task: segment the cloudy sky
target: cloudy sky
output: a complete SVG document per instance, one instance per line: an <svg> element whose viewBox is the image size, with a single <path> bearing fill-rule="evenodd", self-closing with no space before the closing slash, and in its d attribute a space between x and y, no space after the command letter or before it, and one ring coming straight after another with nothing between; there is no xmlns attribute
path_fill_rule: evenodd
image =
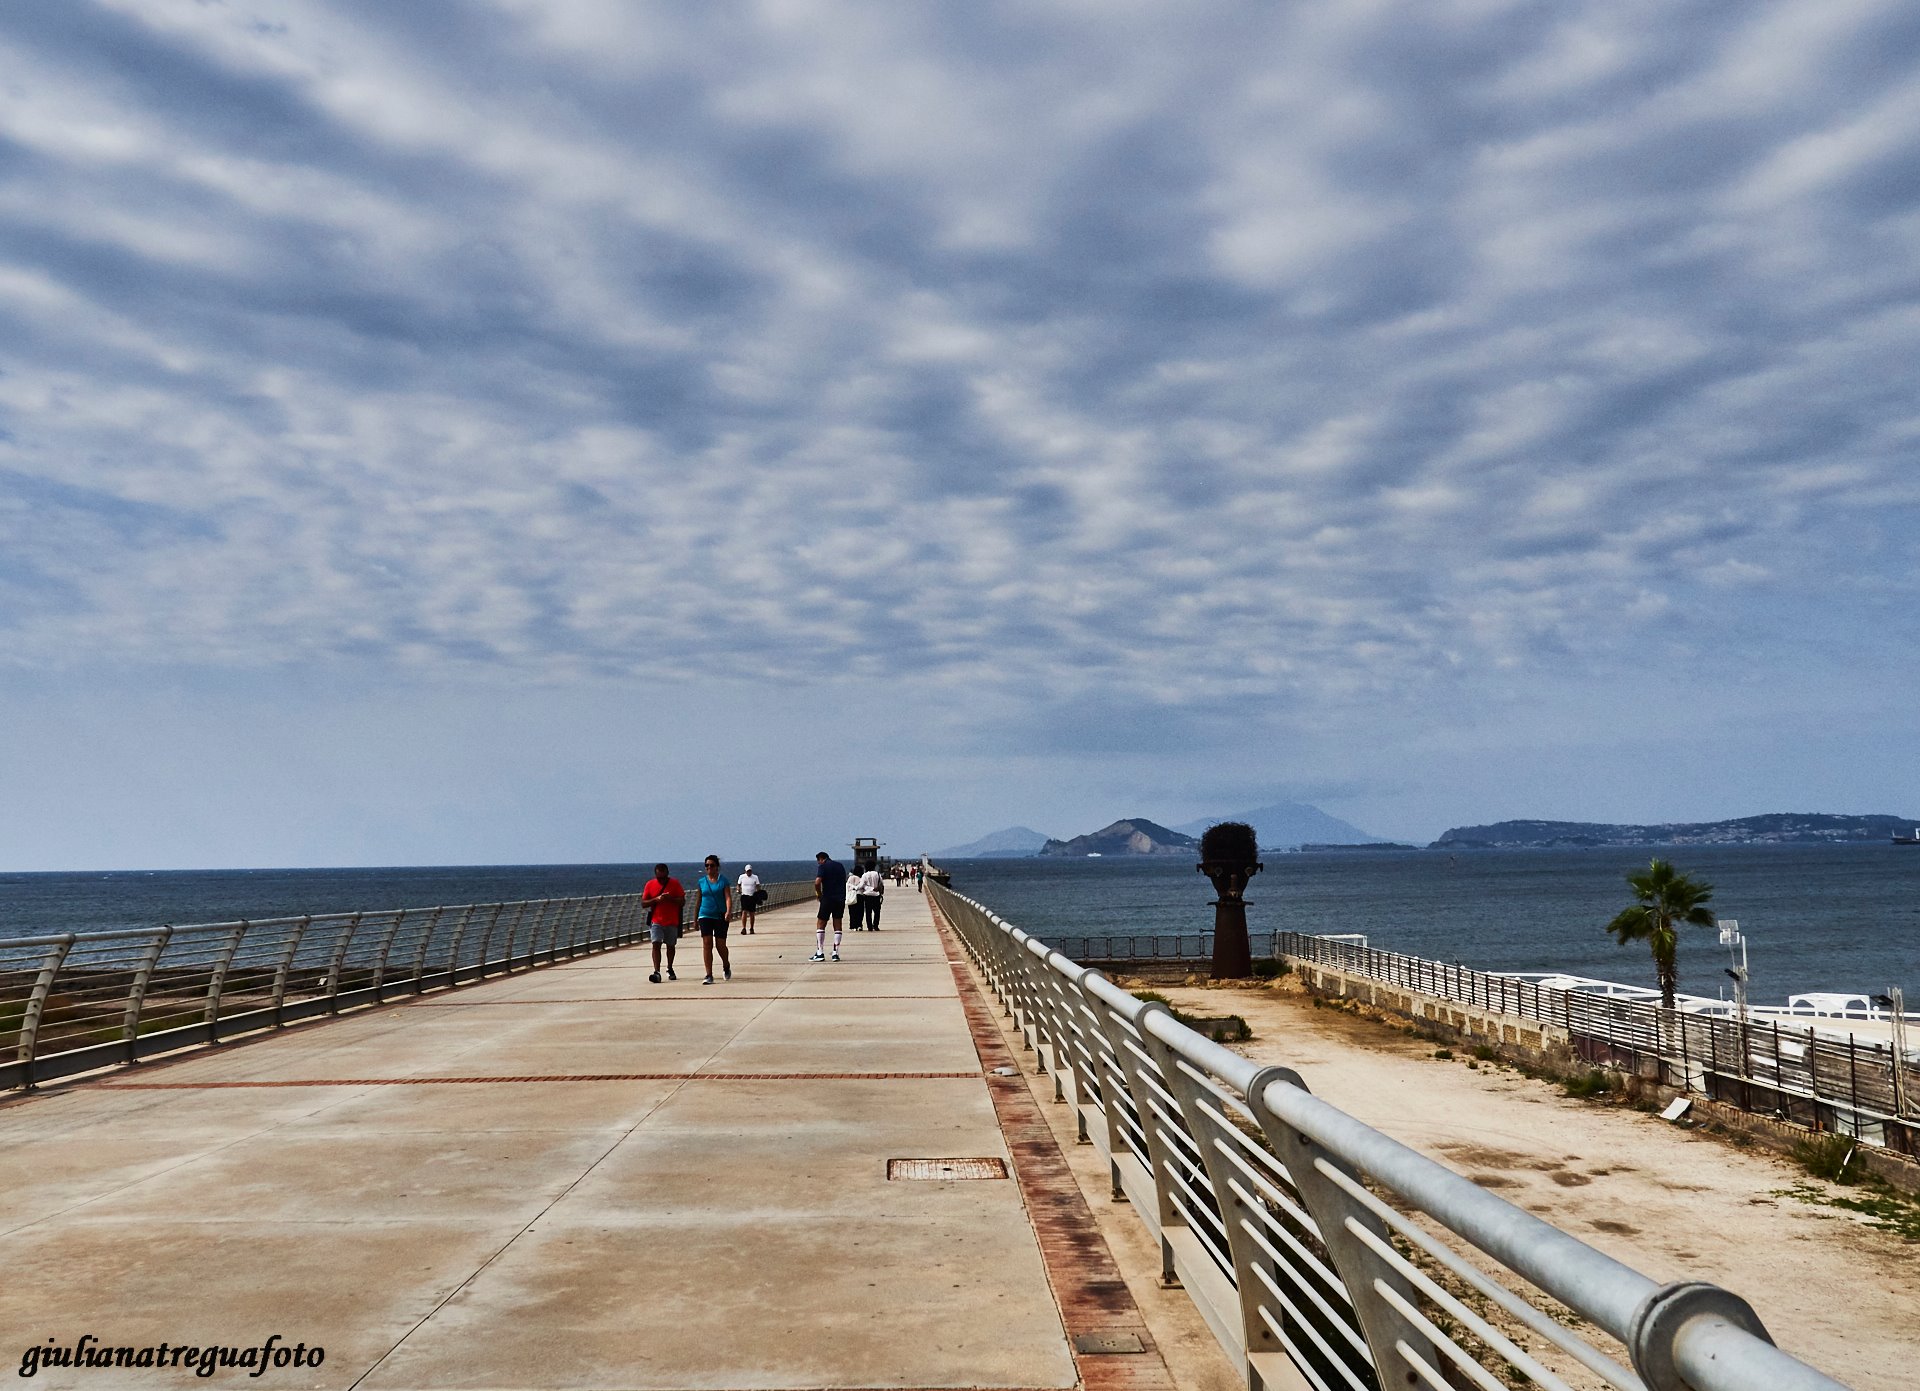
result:
<svg viewBox="0 0 1920 1391"><path fill-rule="evenodd" d="M1667 821L1790 809L1920 812L1920 11L1904 0L1579 5L1462 0L662 4L623 0L66 0L0 8L0 868L623 860L720 848L771 858L872 832L909 851L1021 822L1067 836L1128 813L1175 821L1296 796L1393 837L1511 816Z"/></svg>

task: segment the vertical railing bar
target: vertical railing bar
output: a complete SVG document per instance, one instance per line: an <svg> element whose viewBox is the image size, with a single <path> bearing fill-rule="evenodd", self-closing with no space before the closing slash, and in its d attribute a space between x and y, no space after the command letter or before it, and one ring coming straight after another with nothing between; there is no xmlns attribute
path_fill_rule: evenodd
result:
<svg viewBox="0 0 1920 1391"><path fill-rule="evenodd" d="M224 949L218 958L209 982L205 1017L209 1042L217 1042L220 1011L226 978L232 961L249 927L249 923L243 919L230 930Z"/></svg>
<svg viewBox="0 0 1920 1391"><path fill-rule="evenodd" d="M75 934L62 934L51 943L38 971L23 1014L18 1037L17 1058L23 1065L25 1089L33 1089L38 1033L52 985L76 939Z"/></svg>
<svg viewBox="0 0 1920 1391"><path fill-rule="evenodd" d="M337 1014L339 1009L339 998L341 991L341 978L345 968L345 961L350 943L363 919L364 913L356 910L345 924L335 945L334 952L329 964L327 983L327 1014Z"/></svg>
<svg viewBox="0 0 1920 1391"><path fill-rule="evenodd" d="M156 931L154 938L141 957L131 984L122 1029L125 1046L125 1061L130 1064L138 1060L137 1050L139 1029L146 996L159 959L175 931L171 925L164 925Z"/></svg>
<svg viewBox="0 0 1920 1391"><path fill-rule="evenodd" d="M273 1023L276 1028L284 1026L283 1010L291 969L299 946L312 920L311 915L306 915L295 925L287 945L276 968L272 996Z"/></svg>

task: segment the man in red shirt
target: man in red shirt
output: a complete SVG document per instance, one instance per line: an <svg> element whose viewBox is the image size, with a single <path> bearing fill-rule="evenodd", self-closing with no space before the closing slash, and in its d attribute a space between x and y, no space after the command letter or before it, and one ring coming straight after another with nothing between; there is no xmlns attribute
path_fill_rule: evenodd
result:
<svg viewBox="0 0 1920 1391"><path fill-rule="evenodd" d="M661 863L655 865L655 876L643 889L642 904L647 911L654 969L649 978L654 984L661 981L662 946L665 945L666 975L669 980L677 979L673 966L676 945L680 934L685 895L681 882L671 875L667 864Z"/></svg>

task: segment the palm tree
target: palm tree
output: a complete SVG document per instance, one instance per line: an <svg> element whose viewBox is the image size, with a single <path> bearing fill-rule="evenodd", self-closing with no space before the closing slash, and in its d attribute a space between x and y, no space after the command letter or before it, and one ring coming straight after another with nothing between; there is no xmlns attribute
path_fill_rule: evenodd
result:
<svg viewBox="0 0 1920 1391"><path fill-rule="evenodd" d="M1716 926L1716 917L1705 905L1712 897L1712 885L1677 873L1670 863L1655 857L1645 872L1629 873L1626 878L1638 902L1617 915L1606 927L1622 946L1645 939L1651 946L1664 1008L1673 1009L1677 985L1677 923L1708 927Z"/></svg>

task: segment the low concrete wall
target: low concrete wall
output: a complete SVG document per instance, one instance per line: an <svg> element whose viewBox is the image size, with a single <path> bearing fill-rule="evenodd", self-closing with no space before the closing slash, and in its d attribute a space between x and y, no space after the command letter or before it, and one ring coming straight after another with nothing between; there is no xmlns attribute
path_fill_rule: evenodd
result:
<svg viewBox="0 0 1920 1391"><path fill-rule="evenodd" d="M1586 1076L1597 1069L1577 1055L1567 1029L1468 1006L1287 956L1293 977L1310 993L1325 999L1352 1001L1410 1023L1445 1042L1493 1049L1497 1057L1557 1080ZM1655 1077L1638 1077L1615 1070L1601 1069L1614 1079L1616 1088L1635 1100L1663 1107L1676 1096L1687 1095L1692 1103L1689 1119L1784 1154L1816 1134L1806 1127L1661 1085ZM1858 1146L1854 1164L1904 1191L1920 1194L1920 1165L1889 1151L1865 1144Z"/></svg>

